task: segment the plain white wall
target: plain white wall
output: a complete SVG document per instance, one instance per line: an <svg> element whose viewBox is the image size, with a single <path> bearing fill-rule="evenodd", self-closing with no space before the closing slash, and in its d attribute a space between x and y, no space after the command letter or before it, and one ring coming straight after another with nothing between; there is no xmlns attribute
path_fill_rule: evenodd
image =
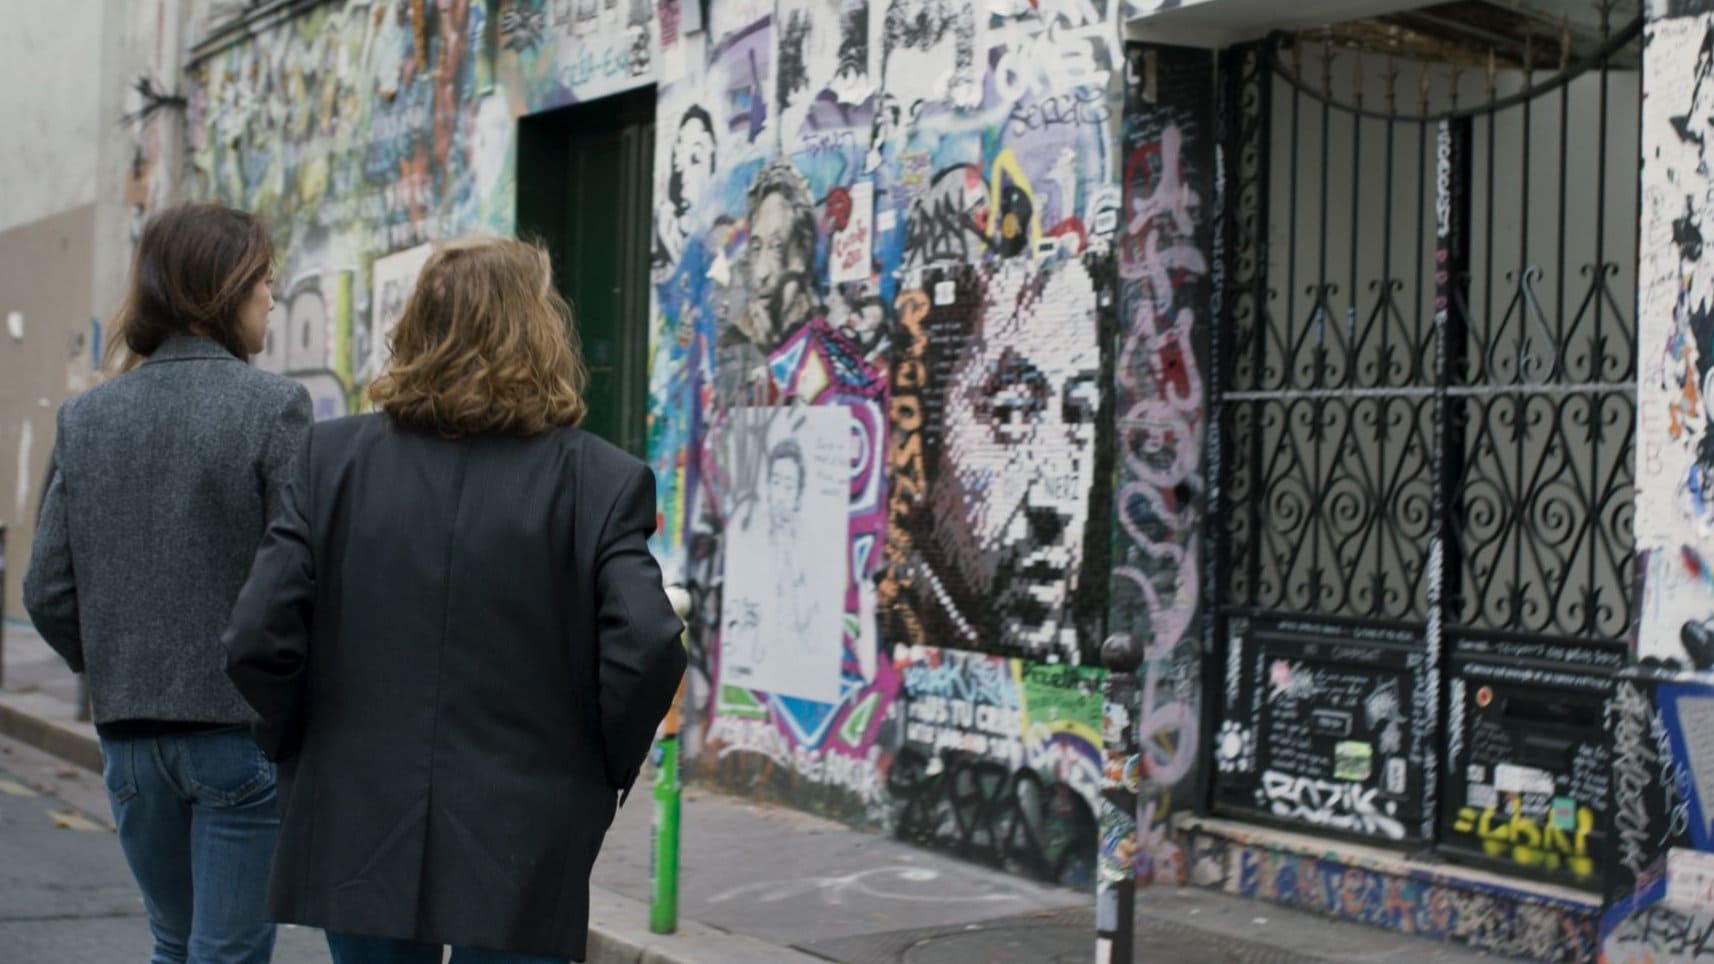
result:
<svg viewBox="0 0 1714 964"><path fill-rule="evenodd" d="M99 0L55 0L50 5L29 0L0 0L0 133L0 232L95 202L100 124L97 107L103 74L103 16L109 5Z"/></svg>

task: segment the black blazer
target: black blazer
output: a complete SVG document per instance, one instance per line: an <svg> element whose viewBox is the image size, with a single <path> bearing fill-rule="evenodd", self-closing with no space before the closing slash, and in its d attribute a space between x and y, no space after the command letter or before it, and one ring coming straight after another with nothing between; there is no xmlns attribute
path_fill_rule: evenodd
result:
<svg viewBox="0 0 1714 964"><path fill-rule="evenodd" d="M272 918L336 931L584 959L590 871L621 794L629 790L686 667L680 628L645 542L655 527L654 475L643 464L590 434L562 428L532 438L481 436L453 440L400 428L378 413L314 426L235 607L226 639L229 676L261 717L257 740L281 765L282 829L269 889Z"/></svg>

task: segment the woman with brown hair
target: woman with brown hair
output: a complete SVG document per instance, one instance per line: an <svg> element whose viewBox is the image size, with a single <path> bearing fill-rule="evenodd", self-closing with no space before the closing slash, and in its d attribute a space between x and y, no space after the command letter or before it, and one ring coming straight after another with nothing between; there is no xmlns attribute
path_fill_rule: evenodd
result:
<svg viewBox="0 0 1714 964"><path fill-rule="evenodd" d="M656 523L653 474L641 462L576 427L584 415L583 373L543 250L516 240L477 238L444 243L429 259L392 335L390 368L369 390L381 412L321 423L310 434L235 610L227 637L230 676L263 720L257 739L280 765L284 817L269 899L273 918L325 928L335 962L439 962L447 944L456 963L583 960L587 932L589 872L622 795L628 792L686 665L677 621L645 543Z"/></svg>
<svg viewBox="0 0 1714 964"><path fill-rule="evenodd" d="M43 498L23 598L38 630L75 671L87 673L104 762L104 775L123 852L141 889L155 941L153 962L265 962L271 957L275 928L264 919L265 866L274 848L278 823L275 770L245 732L255 716L226 676L220 636L312 415L308 392L289 380L257 371L246 362L264 348L270 308L273 247L264 224L249 214L216 205L177 206L155 215L143 228L110 359L122 374L64 404L59 412L53 475Z"/></svg>

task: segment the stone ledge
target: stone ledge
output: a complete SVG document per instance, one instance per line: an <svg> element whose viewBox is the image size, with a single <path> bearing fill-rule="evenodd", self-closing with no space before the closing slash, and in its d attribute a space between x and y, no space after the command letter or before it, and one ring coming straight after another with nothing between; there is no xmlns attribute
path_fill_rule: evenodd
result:
<svg viewBox="0 0 1714 964"><path fill-rule="evenodd" d="M1577 962L1595 961L1599 946L1602 903L1598 896L1578 890L1461 865L1417 860L1387 849L1218 818L1179 814L1172 825L1187 854L1186 872L1191 884L1217 889L1229 894L1348 921L1467 946L1478 951L1529 960Z"/></svg>
<svg viewBox="0 0 1714 964"><path fill-rule="evenodd" d="M1221 818L1185 815L1175 818L1175 830L1181 834L1207 834L1249 846L1292 853L1321 860L1333 860L1347 866L1454 887L1507 894L1517 898L1597 914L1603 906L1600 896L1573 888L1498 873L1481 868L1452 863L1419 861L1396 851L1333 838L1313 836Z"/></svg>
<svg viewBox="0 0 1714 964"><path fill-rule="evenodd" d="M39 694L0 693L0 734L16 739L97 774L102 773L102 759L97 736L93 724L59 721L53 718L62 703L54 698Z"/></svg>

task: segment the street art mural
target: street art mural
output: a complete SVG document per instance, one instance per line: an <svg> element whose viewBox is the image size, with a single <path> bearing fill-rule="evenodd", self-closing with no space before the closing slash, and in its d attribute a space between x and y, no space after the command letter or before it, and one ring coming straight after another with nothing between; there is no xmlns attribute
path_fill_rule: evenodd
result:
<svg viewBox="0 0 1714 964"><path fill-rule="evenodd" d="M662 17L677 18L677 3L639 0L559 0L521 4L496 0L352 0L322 5L200 56L192 66L189 191L258 212L269 221L283 256L282 278L349 272L349 303L323 305L332 316L319 343L292 351L324 355L312 364L268 361L266 366L311 384L312 369L318 400L338 381L346 402L320 413L340 414L354 406L385 355L384 339L387 284L401 279L375 276L377 260L409 250L420 261L422 245L471 231L511 232L515 194L515 120L520 114L596 97L653 82Z"/></svg>
<svg viewBox="0 0 1714 964"><path fill-rule="evenodd" d="M1110 418L1114 320L1112 234L1119 220L1112 124L1118 114L1110 14L918 0L782 0L711 6L706 32L686 40L686 75L659 91L652 260L658 307L649 430L663 524L655 549L693 586L692 685L700 769L723 787L783 800L1045 879L1092 882L1099 765L1099 671L1088 669L1106 617L1111 445L1100 427ZM808 603L831 593L799 585L762 594L747 492L791 489L796 461L762 426L770 418L847 424L850 479L846 511L818 510L821 525L845 522L816 540L817 560L839 558L842 608ZM799 641L814 683L755 672L745 651L773 609L840 613L843 629ZM1084 69L1047 70L1027 58L1050 48L1055 29L1072 36Z"/></svg>
<svg viewBox="0 0 1714 964"><path fill-rule="evenodd" d="M312 385L321 416L361 409L363 388L386 363L386 336L432 243L464 232L513 230L517 117L655 83L655 179L647 231L652 289L647 448L657 479L659 526L651 547L693 598L684 744L692 771L725 788L785 802L1046 879L1093 882L1101 769L1099 644L1110 616L1115 410L1179 376L1115 376L1119 353L1162 358L1168 330L1119 336L1120 108L1119 4L945 0L747 0L692 6L671 0L353 0L319 5L202 54L193 67L190 190L260 212L277 232L286 283L266 367ZM1168 778L1185 741L1154 761ZM1158 747L1196 738L1154 731Z"/></svg>
<svg viewBox="0 0 1714 964"><path fill-rule="evenodd" d="M284 296L276 300L263 352L254 361L263 370L288 376L303 384L310 394L316 419L335 418L349 413L348 381L340 372L349 369L351 324L353 304L353 271L315 269L300 273L284 285Z"/></svg>
<svg viewBox="0 0 1714 964"><path fill-rule="evenodd" d="M1045 268L1023 260L932 275L933 298L906 298L894 370L895 398L910 400L894 406L894 487L885 589L889 639L1007 652L1049 661L1087 662L1099 629L1106 518L1089 515L1108 459L1096 440L1105 402L1102 338L1108 324L1096 301L1105 263L1068 259Z"/></svg>
<svg viewBox="0 0 1714 964"><path fill-rule="evenodd" d="M887 788L898 811L895 828L901 837L938 846L971 859L1043 879L1086 886L1093 881L1097 826L1091 803L1100 783L1101 670L926 648L904 648L902 667L905 732L888 775Z"/></svg>

